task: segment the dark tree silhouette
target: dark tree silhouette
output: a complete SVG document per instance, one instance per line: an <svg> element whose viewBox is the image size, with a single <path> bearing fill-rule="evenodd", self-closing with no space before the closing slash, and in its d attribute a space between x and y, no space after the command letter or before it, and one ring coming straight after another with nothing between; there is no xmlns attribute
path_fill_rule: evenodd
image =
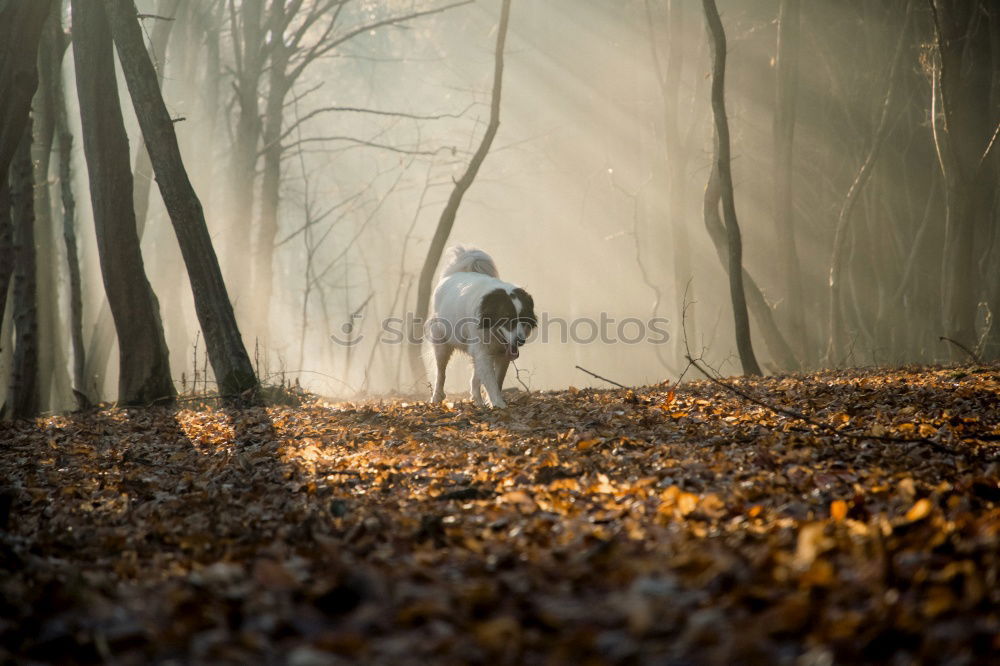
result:
<svg viewBox="0 0 1000 666"><path fill-rule="evenodd" d="M72 0L74 58L83 134L84 153L86 157L102 275L119 342L119 401L128 404L143 404L174 397L175 391L171 380L168 355L156 298L146 276L139 244L132 196L133 186L128 142L119 101L110 30L103 7L91 0Z"/></svg>
<svg viewBox="0 0 1000 666"><path fill-rule="evenodd" d="M14 154L23 137L24 128L27 124L30 105L38 83L38 73L36 59L41 32L52 4L39 0L10 0L0 4L0 92L0 150L0 177L5 177Z"/></svg>
<svg viewBox="0 0 1000 666"><path fill-rule="evenodd" d="M196 311L206 342L207 350L221 395L235 397L257 389L257 379L238 328L200 202L190 182L181 157L172 120L163 101L155 69L146 50L134 3L130 0L104 0L103 6L108 12L120 60L161 194L175 231L192 286Z"/></svg>
<svg viewBox="0 0 1000 666"><path fill-rule="evenodd" d="M34 184L31 151L32 124L30 116L22 140L10 168L10 203L13 226L13 318L15 330L15 341L7 400L3 411L6 418L26 418L34 416L40 409L40 397L38 367L38 326L36 276L36 257L34 233Z"/></svg>
<svg viewBox="0 0 1000 666"><path fill-rule="evenodd" d="M743 281L742 252L742 241L737 219L731 171L730 138L724 99L727 45L725 32L714 0L702 0L710 39L712 58L712 105L716 131L714 165L721 190L722 207L728 242L728 271L731 297L734 315L737 346L744 374L753 375L762 374L753 351Z"/></svg>

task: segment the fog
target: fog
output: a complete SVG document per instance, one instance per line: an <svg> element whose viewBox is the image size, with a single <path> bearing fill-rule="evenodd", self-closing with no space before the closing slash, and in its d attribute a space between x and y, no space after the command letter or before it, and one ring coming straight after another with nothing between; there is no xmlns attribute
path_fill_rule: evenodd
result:
<svg viewBox="0 0 1000 666"><path fill-rule="evenodd" d="M602 0L514 0L506 44L499 134L459 210L449 242L478 246L493 255L503 278L530 291L544 325L508 375L507 385L540 390L609 385L577 369L579 365L625 386L677 380L692 353L723 374L740 374L727 273L704 225L703 198L713 159L709 48L700 3ZM270 299L254 279L266 142L255 140L254 172L234 173L233 149L238 138L233 31L243 3L179 2L163 66L163 93L177 130L186 167L199 194L247 348L265 383L294 382L329 398L429 394L428 381L411 375L404 346L379 334L414 309L417 278L445 202L481 138L488 119L500 3L483 0L365 31L308 63L283 100L279 201ZM952 335L946 316L947 183L936 155L932 125L932 22L922 4L906 18L907 2L807 2L802 5L791 183L797 274L782 257L775 211L776 1L719 0L730 52L725 91L732 141L735 199L743 241L743 265L756 283L798 364L782 363L751 312L753 345L766 373L851 365L947 362L963 355L939 337ZM158 299L178 390L213 388L190 289L169 219L154 185L142 244L147 274ZM991 316L998 299L997 199L993 180L989 222L977 228L974 336L962 342L980 354L993 354ZM74 165L88 349L93 349L104 300L80 140L76 140ZM445 6L443 1L344 2L333 36L394 16ZM830 308L831 256L844 203L871 151L871 171L847 214L839 300ZM113 401L117 390L117 353L112 352L106 369L88 364L88 395ZM458 357L452 361L447 389L451 398L464 397L471 369ZM302 34L301 50L331 39L326 15ZM123 80L120 87L134 155L142 142ZM269 65L265 63L256 90L262 124L267 106ZM71 51L62 65L67 100L76 101ZM241 178L254 197L248 216L233 186ZM59 312L66 312L66 269L58 270ZM831 345L831 311L842 321L842 342ZM139 12L156 15L176 2L146 2ZM801 303L789 304L789 284L802 288ZM52 396L52 408L72 405L71 396ZM73 133L80 137L79 118L70 110ZM659 321L669 340L649 328ZM141 23L151 35L156 18Z"/></svg>

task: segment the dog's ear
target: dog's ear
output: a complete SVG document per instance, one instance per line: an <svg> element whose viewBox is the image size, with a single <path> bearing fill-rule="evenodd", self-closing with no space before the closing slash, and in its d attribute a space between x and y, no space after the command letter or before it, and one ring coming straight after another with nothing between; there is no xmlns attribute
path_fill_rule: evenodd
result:
<svg viewBox="0 0 1000 666"><path fill-rule="evenodd" d="M502 289L495 289L484 296L480 305L480 316L479 329L490 329L513 320L518 316L510 296Z"/></svg>
<svg viewBox="0 0 1000 666"><path fill-rule="evenodd" d="M537 319L534 310L534 306L533 299L530 294L521 288L515 288L512 293L522 303L522 311L516 315L519 321L524 322L533 327L537 326Z"/></svg>

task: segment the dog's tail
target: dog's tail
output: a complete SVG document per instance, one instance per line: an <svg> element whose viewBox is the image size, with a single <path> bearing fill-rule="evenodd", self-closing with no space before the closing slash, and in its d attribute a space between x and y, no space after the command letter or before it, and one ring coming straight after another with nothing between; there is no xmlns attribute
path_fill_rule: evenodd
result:
<svg viewBox="0 0 1000 666"><path fill-rule="evenodd" d="M495 278L499 277L496 265L492 258L485 252L476 248L460 246L452 246L447 252L441 277L443 278L459 272L471 272L484 274Z"/></svg>

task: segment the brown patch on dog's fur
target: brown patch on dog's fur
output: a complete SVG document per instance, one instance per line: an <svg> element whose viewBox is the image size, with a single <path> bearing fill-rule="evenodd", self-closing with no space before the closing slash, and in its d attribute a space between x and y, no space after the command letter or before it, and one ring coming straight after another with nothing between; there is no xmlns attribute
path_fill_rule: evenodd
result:
<svg viewBox="0 0 1000 666"><path fill-rule="evenodd" d="M484 296L480 305L480 319L479 328L484 329L492 329L500 325L508 324L517 318L517 313L512 300L504 289L495 289Z"/></svg>
<svg viewBox="0 0 1000 666"><path fill-rule="evenodd" d="M523 289L518 287L513 290L512 295L518 298L522 305L522 312L517 317L519 322L527 323L533 328L537 326L537 319L534 310L533 298Z"/></svg>

